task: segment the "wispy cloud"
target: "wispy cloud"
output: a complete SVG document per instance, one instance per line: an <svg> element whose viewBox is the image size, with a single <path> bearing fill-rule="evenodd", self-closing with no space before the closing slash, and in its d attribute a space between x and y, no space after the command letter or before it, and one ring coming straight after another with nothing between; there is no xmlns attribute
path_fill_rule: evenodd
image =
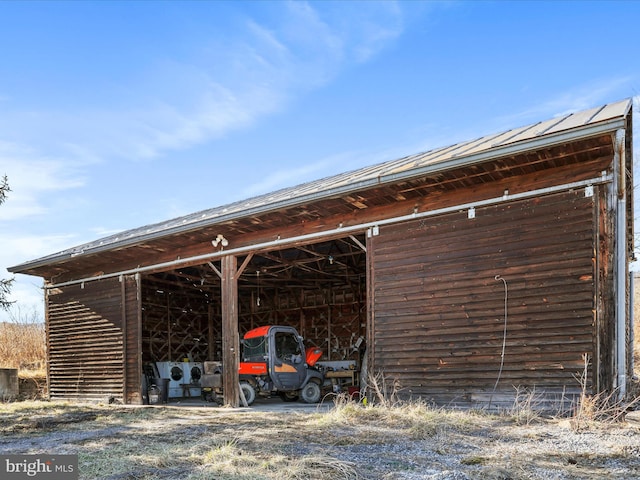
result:
<svg viewBox="0 0 640 480"><path fill-rule="evenodd" d="M358 2L345 3L334 13L343 19L341 31L349 47L348 49L351 57L358 62L366 62L400 36L405 27L404 13L399 2L376 2L363 9Z"/></svg>
<svg viewBox="0 0 640 480"><path fill-rule="evenodd" d="M281 110L295 97L326 84L352 63L367 61L402 33L402 11L394 2L308 4L303 2L284 2L275 4L276 12L266 19L259 20L246 16L236 31L224 36L210 36L207 45L181 57L165 58L152 64L128 86L116 86L113 91L103 93L111 102L95 102L93 108L71 107L64 111L18 112L0 119L0 126L18 125L21 132L33 132L38 136L28 139L50 152L70 144L82 149L93 158L152 159L172 151L187 149L226 135L235 130L247 127L262 118Z"/></svg>
<svg viewBox="0 0 640 480"><path fill-rule="evenodd" d="M216 51L225 53L204 57L194 64L185 65L173 64L171 69L181 91L185 92L187 98L178 104L161 103L129 116L134 122L126 128L135 138L133 151L140 157L153 157L167 151L185 148L222 136L236 129L245 127L265 116L279 111L294 97L321 86L332 80L351 62L367 60L402 33L402 13L395 4L362 4L345 19L343 7L321 12L309 4L301 2L279 3L283 10L271 24L259 23L250 17L245 20L243 34L234 39L224 41Z"/></svg>
<svg viewBox="0 0 640 480"><path fill-rule="evenodd" d="M0 142L0 175L7 175L9 186L11 190L6 201L0 209L0 220L8 220L28 217L46 213L48 208L45 195L61 191L80 187L84 184L85 180L78 168L77 162L71 161L67 158L55 158L43 155L31 148L13 143Z"/></svg>

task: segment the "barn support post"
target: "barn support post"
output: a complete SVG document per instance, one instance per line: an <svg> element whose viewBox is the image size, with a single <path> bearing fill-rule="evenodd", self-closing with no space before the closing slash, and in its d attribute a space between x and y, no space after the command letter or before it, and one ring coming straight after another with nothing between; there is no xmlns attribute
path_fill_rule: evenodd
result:
<svg viewBox="0 0 640 480"><path fill-rule="evenodd" d="M628 311L630 327L629 332L630 336L629 340L629 344L632 349L635 344L635 334L634 330L635 320L634 312L635 296L635 276L633 272L630 272L629 276L630 294L629 309ZM635 372L634 354L630 354L630 365L629 372Z"/></svg>
<svg viewBox="0 0 640 480"><path fill-rule="evenodd" d="M49 283L46 279L44 282L44 311L45 333L46 350L45 355L46 379L46 385L47 399L51 400L50 356L51 349L50 338L49 302L50 290L48 287Z"/></svg>
<svg viewBox="0 0 640 480"><path fill-rule="evenodd" d="M366 296L367 314L365 335L366 343L366 348L363 361L366 364L362 366L361 377L361 382L364 382L364 389L367 397L371 397L371 392L367 388L369 376L374 376L376 366L375 363L375 300L374 296L375 290L375 272L373 268L373 260L376 253L375 250L373 237L379 235L379 227L376 226L371 228L367 231L366 242Z"/></svg>
<svg viewBox="0 0 640 480"><path fill-rule="evenodd" d="M139 273L135 275L136 301L136 312L135 316L137 336L136 343L137 353L136 358L138 371L141 377L143 375L142 340L142 285L141 276ZM145 392L140 391L138 395L138 401L141 405L143 401L143 396Z"/></svg>
<svg viewBox="0 0 640 480"><path fill-rule="evenodd" d="M123 364L122 391L122 399L123 403L127 403L128 394L127 381L127 347L128 333L127 329L126 290L126 283L123 275L119 279L121 289L120 293L121 297L121 326L123 338L122 346ZM141 387L142 385L142 377L141 379Z"/></svg>
<svg viewBox="0 0 640 480"><path fill-rule="evenodd" d="M222 351L224 403L233 408L239 407L239 377L238 373L239 365L239 337L237 304L238 300L237 274L237 258L233 255L228 255L221 258L221 269L222 277L221 281L222 317Z"/></svg>
<svg viewBox="0 0 640 480"><path fill-rule="evenodd" d="M626 388L627 378L626 373L627 361L626 346L627 338L626 331L627 319L627 259L626 216L627 212L626 203L625 132L622 128L615 132L614 143L614 191L616 195L616 210L615 215L616 229L615 250L616 260L615 264L616 330L616 386L618 390L618 399L622 400L626 395Z"/></svg>
<svg viewBox="0 0 640 480"><path fill-rule="evenodd" d="M145 386L142 357L142 313L141 300L142 296L140 273L133 276L120 276L121 316L123 375L122 399L124 404L140 404L144 403Z"/></svg>

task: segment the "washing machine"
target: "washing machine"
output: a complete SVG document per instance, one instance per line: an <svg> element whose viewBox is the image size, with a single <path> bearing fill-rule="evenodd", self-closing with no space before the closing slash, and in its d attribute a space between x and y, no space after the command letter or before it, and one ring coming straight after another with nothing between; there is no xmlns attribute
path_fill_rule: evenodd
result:
<svg viewBox="0 0 640 480"><path fill-rule="evenodd" d="M201 362L183 362L183 371L185 380L184 383L188 383L190 385L189 390L189 396L194 397L199 397L201 394L201 379L204 372L203 363Z"/></svg>
<svg viewBox="0 0 640 480"><path fill-rule="evenodd" d="M189 383L189 379L185 379L185 369L182 362L156 362L156 365L161 378L170 380L168 383L167 398L179 398L183 397L183 389L182 384Z"/></svg>

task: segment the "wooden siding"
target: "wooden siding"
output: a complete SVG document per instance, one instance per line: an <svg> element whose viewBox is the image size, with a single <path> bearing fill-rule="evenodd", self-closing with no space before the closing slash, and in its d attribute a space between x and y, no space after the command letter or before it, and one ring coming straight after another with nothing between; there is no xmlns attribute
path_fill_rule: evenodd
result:
<svg viewBox="0 0 640 480"><path fill-rule="evenodd" d="M615 227L614 222L615 216L608 211L613 201L610 197L612 193L610 189L599 188L594 198L596 202L594 211L598 234L595 243L596 252L595 268L597 275L595 298L595 304L597 319L595 332L596 336L594 358L598 359L594 362L594 386L596 391L608 390L614 388L615 380L615 335L616 331L615 286L614 276L615 272Z"/></svg>
<svg viewBox="0 0 640 480"><path fill-rule="evenodd" d="M123 327L122 323L123 307L121 282L117 279L108 279L89 283L50 290L47 296L47 322L49 395L53 399L104 400L111 398L123 401Z"/></svg>
<svg viewBox="0 0 640 480"><path fill-rule="evenodd" d="M500 371L505 312L505 290L502 278L507 282L507 329L504 365L496 392L504 398L514 397L517 387L534 389L539 392L576 392L579 387L574 376L582 371L584 353L593 359L595 310L594 252L594 199L581 190L477 209L473 219L465 211L381 228L378 236L372 238L371 260L375 276L373 288L374 369L399 383L403 395L418 395L439 402L472 403L490 400Z"/></svg>
<svg viewBox="0 0 640 480"><path fill-rule="evenodd" d="M122 318L124 323L123 328L125 335L126 342L124 353L126 361L125 378L125 390L123 394L127 404L140 404L143 402L142 381L142 350L141 287L140 276L132 276L124 277L121 283L121 295L124 300L123 304Z"/></svg>

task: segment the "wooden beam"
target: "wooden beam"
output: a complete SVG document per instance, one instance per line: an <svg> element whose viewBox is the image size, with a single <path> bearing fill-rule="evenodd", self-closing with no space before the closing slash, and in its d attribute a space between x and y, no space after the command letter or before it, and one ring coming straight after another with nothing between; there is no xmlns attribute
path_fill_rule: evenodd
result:
<svg viewBox="0 0 640 480"><path fill-rule="evenodd" d="M253 253L249 253L238 270L237 271L236 276L235 274L236 279L239 278L253 257Z"/></svg>
<svg viewBox="0 0 640 480"><path fill-rule="evenodd" d="M237 258L231 254L221 258L222 287L221 291L222 305L222 350L224 403L236 409L239 405L239 377L238 373L240 348L239 341L238 314L237 310L238 300L237 273Z"/></svg>
<svg viewBox="0 0 640 480"><path fill-rule="evenodd" d="M208 346L208 359L213 360L215 356L215 345L214 328L214 324L213 307L210 303L208 306L208 336L207 340Z"/></svg>
<svg viewBox="0 0 640 480"><path fill-rule="evenodd" d="M222 274L218 268L212 262L208 262L208 264L213 271L217 274L219 278L222 278Z"/></svg>

